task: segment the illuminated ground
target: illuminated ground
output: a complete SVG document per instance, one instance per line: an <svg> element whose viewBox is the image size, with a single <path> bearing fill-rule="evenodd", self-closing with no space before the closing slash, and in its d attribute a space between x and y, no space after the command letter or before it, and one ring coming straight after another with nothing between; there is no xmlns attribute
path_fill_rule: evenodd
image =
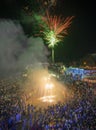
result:
<svg viewBox="0 0 96 130"><path fill-rule="evenodd" d="M45 107L49 105L55 104L59 102L63 102L63 103L72 98L73 94L72 93L65 85L61 83L55 78L51 76L47 70L34 70L29 76L26 83L25 84L24 89L26 90L24 90L26 94L29 98L27 99L26 104L32 104L36 106Z"/></svg>
<svg viewBox="0 0 96 130"><path fill-rule="evenodd" d="M73 95L71 91L66 89L66 87L62 85L61 84L56 82L56 84L54 84L54 87L50 89L40 91L40 89L38 88L33 91L32 94L30 92L30 97L27 101L26 103L28 104L32 104L36 106L43 107L47 107L47 106L55 104L59 102L66 103L66 101L71 99Z"/></svg>

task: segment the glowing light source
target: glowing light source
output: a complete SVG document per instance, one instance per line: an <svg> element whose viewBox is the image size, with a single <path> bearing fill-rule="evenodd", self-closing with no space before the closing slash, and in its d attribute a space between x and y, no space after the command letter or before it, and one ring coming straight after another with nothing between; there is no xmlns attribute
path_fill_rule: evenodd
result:
<svg viewBox="0 0 96 130"><path fill-rule="evenodd" d="M54 46L58 44L56 43L59 43L64 37L64 36L68 34L67 31L67 30L71 24L72 22L72 18L73 20L74 16L68 17L65 19L64 19L59 16L60 17L56 16L50 16L47 10L46 17L42 17L42 21L43 20L45 24L43 25L44 31L43 30L44 37L47 41L48 43L48 47L52 48L52 62L54 62Z"/></svg>
<svg viewBox="0 0 96 130"><path fill-rule="evenodd" d="M47 83L45 86L46 89L52 89L54 85L51 83Z"/></svg>
<svg viewBox="0 0 96 130"><path fill-rule="evenodd" d="M59 42L59 40L56 36L54 32L55 31L49 31L51 30L47 31L44 33L45 37L45 38L48 42L48 47L53 48L54 48L54 45Z"/></svg>
<svg viewBox="0 0 96 130"><path fill-rule="evenodd" d="M47 102L51 103L55 101L55 99L53 99L57 96L53 95L49 95L51 96L44 96L38 99L41 100L43 102Z"/></svg>

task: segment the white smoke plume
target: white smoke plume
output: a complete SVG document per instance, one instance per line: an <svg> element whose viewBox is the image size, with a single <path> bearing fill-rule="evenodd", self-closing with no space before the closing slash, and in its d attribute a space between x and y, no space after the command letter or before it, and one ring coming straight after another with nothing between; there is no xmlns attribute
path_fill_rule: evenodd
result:
<svg viewBox="0 0 96 130"><path fill-rule="evenodd" d="M32 38L34 37L27 38L27 36L25 35L23 30L20 24L16 22L14 22L10 20L0 20L0 77L4 76L8 76L13 74L18 73L23 70L26 66L31 64L35 65L41 62L47 62L47 59L48 51L44 45L42 39L38 37L39 38Z"/></svg>

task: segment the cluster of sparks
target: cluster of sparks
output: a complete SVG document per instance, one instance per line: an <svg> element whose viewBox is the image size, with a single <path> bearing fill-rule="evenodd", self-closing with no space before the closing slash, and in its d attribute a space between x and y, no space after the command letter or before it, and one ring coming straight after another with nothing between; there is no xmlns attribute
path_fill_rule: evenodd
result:
<svg viewBox="0 0 96 130"><path fill-rule="evenodd" d="M70 26L72 22L72 20L74 17L75 16L68 17L65 19L64 19L59 16L50 16L48 12L45 14L47 14L46 17L42 17L42 19L46 25L46 27L44 26L45 31L43 31L44 37L47 41L49 45L49 47L50 47L54 48L54 44L55 45L61 41L63 40L61 39L65 38L63 37L69 33L67 31Z"/></svg>

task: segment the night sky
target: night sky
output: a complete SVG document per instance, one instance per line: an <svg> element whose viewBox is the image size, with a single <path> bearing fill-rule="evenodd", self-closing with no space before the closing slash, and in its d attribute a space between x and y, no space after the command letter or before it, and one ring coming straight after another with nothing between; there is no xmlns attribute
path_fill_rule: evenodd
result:
<svg viewBox="0 0 96 130"><path fill-rule="evenodd" d="M96 53L96 17L95 8L95 4L93 0L85 2L81 0L57 0L57 5L55 8L55 13L59 15L63 15L65 17L74 15L75 16L68 32L69 33L68 36L67 35L59 46L55 47L55 56L57 61L68 61L77 60L88 54L92 53ZM19 20L21 11L23 6L27 4L25 3L29 1L27 0L0 0L3 2L0 2L0 16L1 20L2 18L15 20ZM25 31L26 33L26 28Z"/></svg>

